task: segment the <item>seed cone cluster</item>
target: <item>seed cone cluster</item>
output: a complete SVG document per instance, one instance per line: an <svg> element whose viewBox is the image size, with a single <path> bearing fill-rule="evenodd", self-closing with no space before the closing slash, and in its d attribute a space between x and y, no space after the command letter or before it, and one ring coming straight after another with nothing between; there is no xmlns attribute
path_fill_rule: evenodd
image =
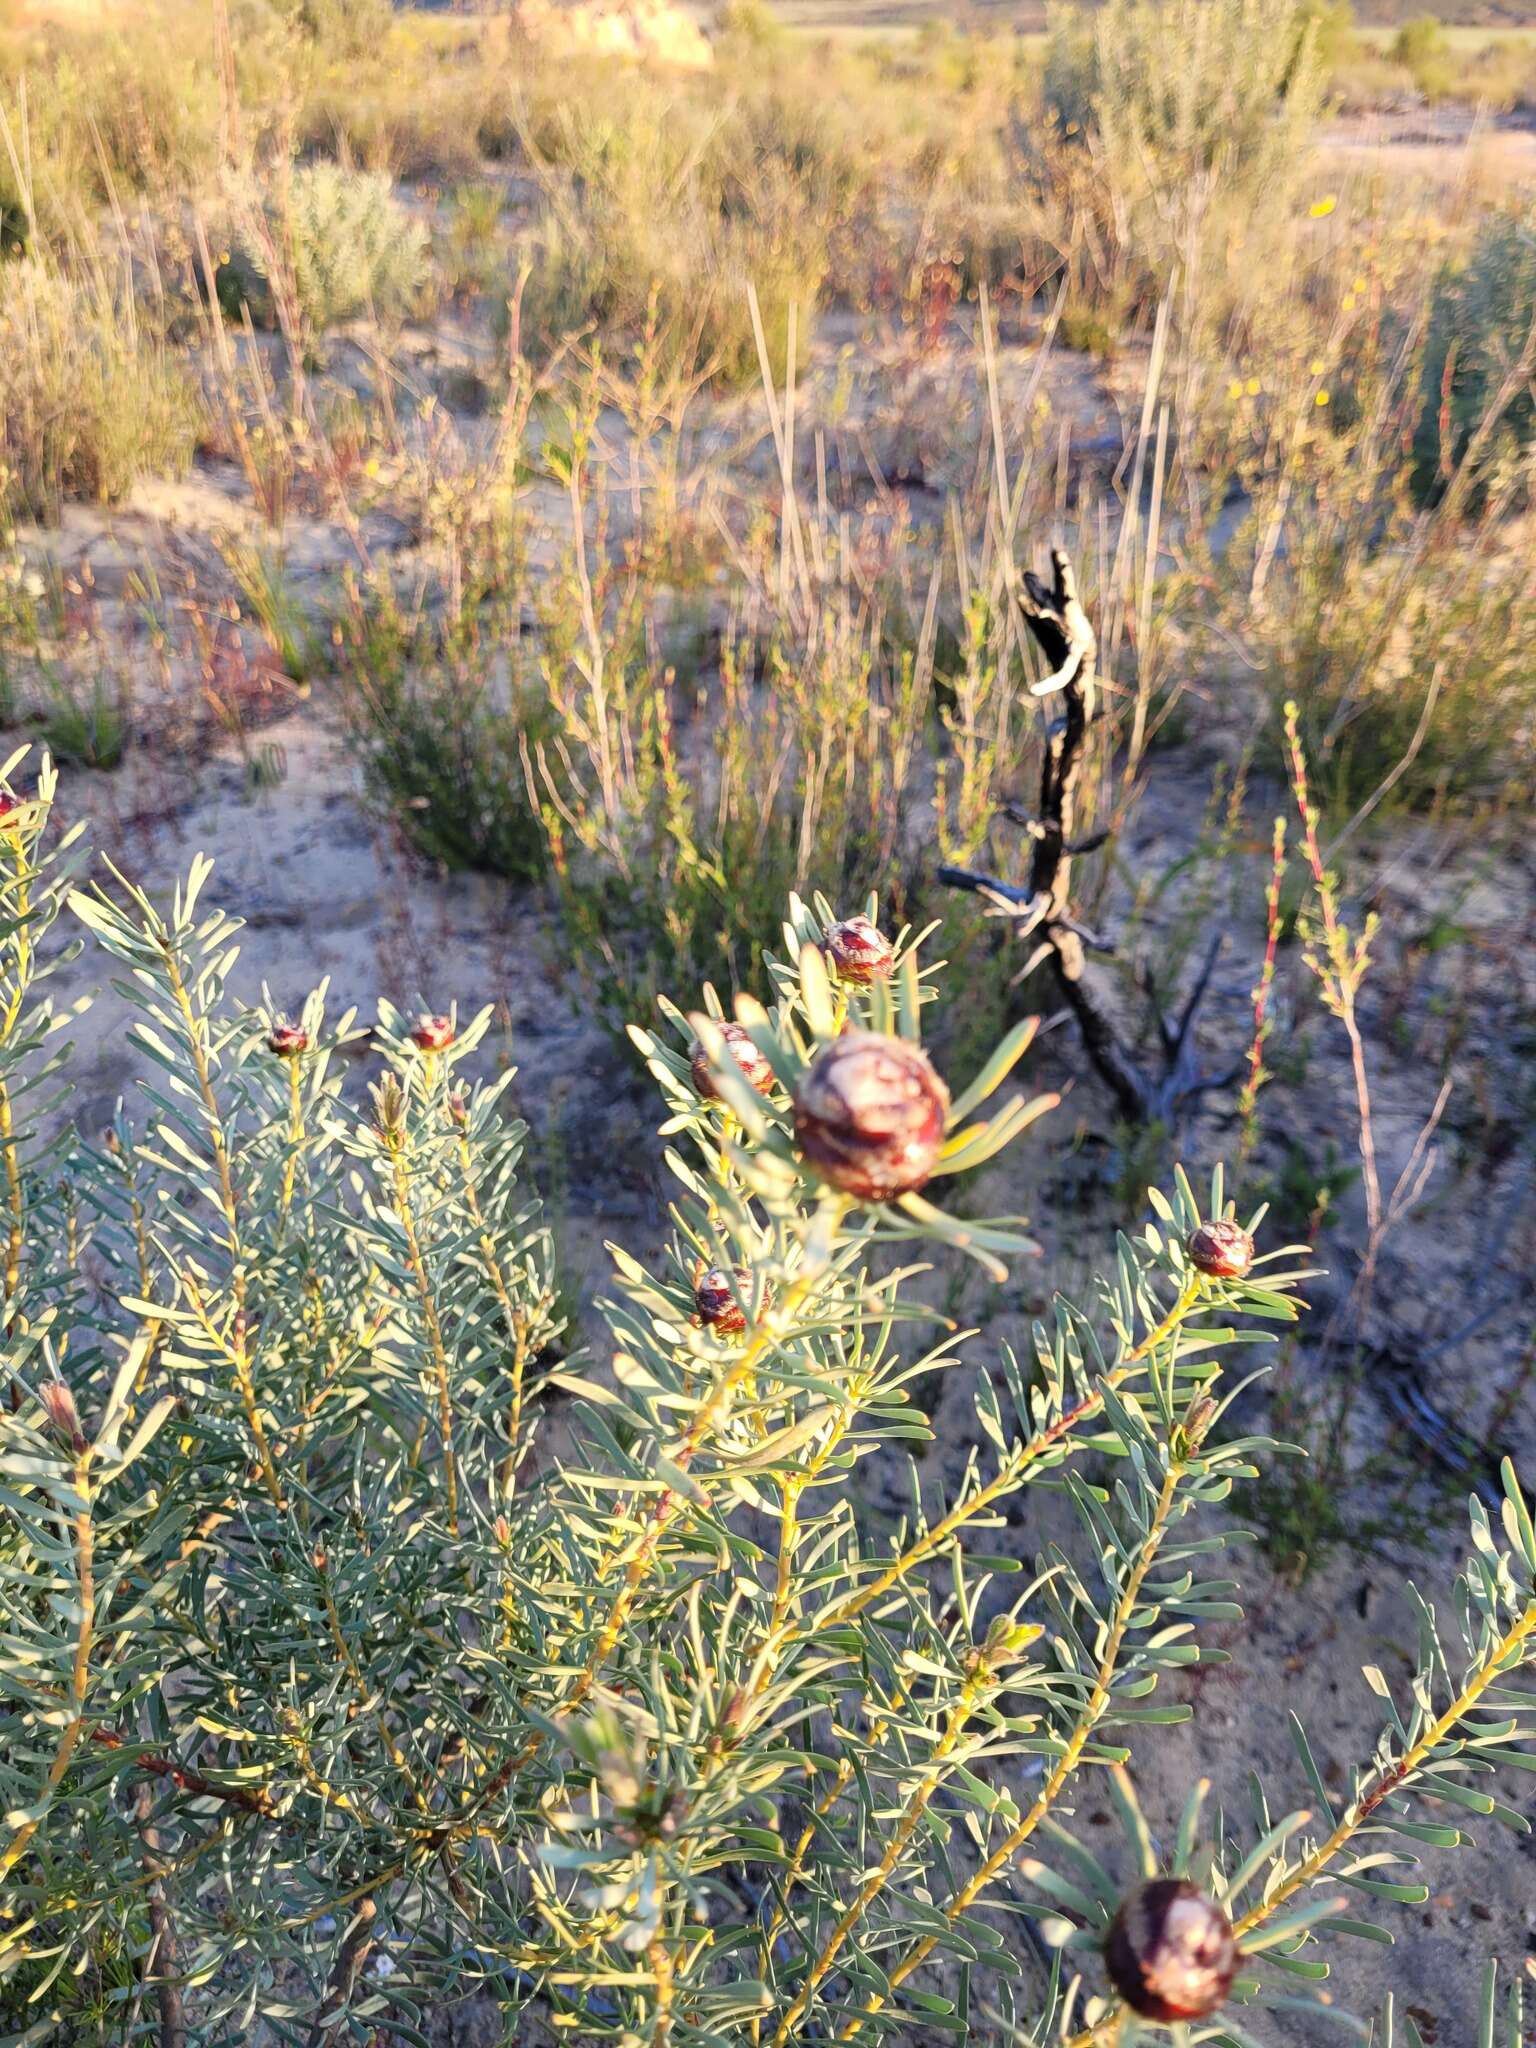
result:
<svg viewBox="0 0 1536 2048"><path fill-rule="evenodd" d="M821 1049L801 1078L795 1098L795 1132L800 1149L812 1166L833 1186L866 1202L884 1202L922 1187L934 1169L943 1140L949 1105L948 1089L920 1049L906 1041L863 1031L850 1031Z"/></svg>
<svg viewBox="0 0 1536 2048"><path fill-rule="evenodd" d="M866 986L890 976L894 961L894 950L890 942L868 917L860 915L830 925L826 933L826 950L840 980Z"/></svg>
<svg viewBox="0 0 1536 2048"><path fill-rule="evenodd" d="M1140 1885L1122 1901L1105 1945L1105 1964L1113 1986L1125 2003L1141 2017L1167 2022L1201 2019L1215 2012L1226 2000L1236 1971L1238 1952L1230 1921L1221 1908L1188 1881L1161 1878Z"/></svg>
<svg viewBox="0 0 1536 2048"><path fill-rule="evenodd" d="M747 1318L737 1295L750 1294L751 1276L743 1267L736 1269L734 1291L730 1277L719 1267L699 1271L694 1284L695 1311L701 1324L717 1335L736 1335L745 1331Z"/></svg>
<svg viewBox="0 0 1536 2048"><path fill-rule="evenodd" d="M1208 1277L1227 1279L1242 1279L1251 1269L1255 1253L1254 1241L1247 1231L1231 1220L1201 1223L1190 1235L1186 1248L1191 1263L1197 1271Z"/></svg>
<svg viewBox="0 0 1536 2048"><path fill-rule="evenodd" d="M422 1052L435 1053L444 1051L452 1045L456 1036L453 1020L449 1016L423 1014L417 1021L410 1033L411 1043Z"/></svg>
<svg viewBox="0 0 1536 2048"><path fill-rule="evenodd" d="M726 1050L750 1086L760 1093L768 1094L773 1084L773 1068L744 1027L734 1022L721 1022L718 1026ZM701 1040L695 1039L689 1050L690 1074L697 1092L706 1099L720 1100L720 1093L709 1056Z"/></svg>

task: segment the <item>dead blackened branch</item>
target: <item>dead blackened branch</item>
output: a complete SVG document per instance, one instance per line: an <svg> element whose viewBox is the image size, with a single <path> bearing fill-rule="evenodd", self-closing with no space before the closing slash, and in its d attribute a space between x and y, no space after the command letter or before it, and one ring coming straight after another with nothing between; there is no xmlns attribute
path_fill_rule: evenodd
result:
<svg viewBox="0 0 1536 2048"><path fill-rule="evenodd" d="M1003 815L1022 828L1032 845L1028 885L1020 888L978 871L941 866L940 881L985 896L996 914L1011 922L1019 941L1035 941L1023 973L1048 962L1066 1004L1077 1021L1087 1055L1127 1122L1174 1126L1182 1109L1205 1093L1228 1086L1238 1073L1203 1074L1196 1065L1193 1027L1219 954L1223 934L1215 934L1189 995L1175 1018L1164 1014L1148 981L1162 1056L1158 1073L1147 1073L1125 1045L1087 962L1089 952L1113 953L1113 940L1085 925L1072 910L1073 861L1105 844L1106 831L1079 832L1080 795L1089 731L1098 709L1097 636L1077 594L1075 572L1064 550L1054 549L1049 583L1026 571L1018 602L1028 625L1050 668L1031 693L1042 700L1059 699L1047 729L1038 809L1032 814L1013 802L1003 805Z"/></svg>

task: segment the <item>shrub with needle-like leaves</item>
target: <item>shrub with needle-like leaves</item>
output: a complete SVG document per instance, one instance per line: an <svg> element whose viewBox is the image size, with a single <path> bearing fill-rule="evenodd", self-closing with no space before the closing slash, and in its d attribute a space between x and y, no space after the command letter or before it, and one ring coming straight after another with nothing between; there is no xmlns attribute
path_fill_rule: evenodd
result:
<svg viewBox="0 0 1536 2048"><path fill-rule="evenodd" d="M1161 1677L1221 1661L1202 1629L1235 1618L1220 1507L1264 1447L1230 1420L1248 1349L1297 1312L1292 1254L1255 1252L1218 1179L1201 1203L1182 1176L1083 1307L1057 1302L1020 1358L931 1328L905 1257L924 1245L999 1264L1028 1245L1017 1224L963 1221L932 1198L948 1177L981 1168L1052 1101L998 1095L1032 1035L1021 1025L953 1096L919 1045L944 981L914 938L793 902L764 1003L674 1011L635 1037L665 1098L673 1235L654 1270L620 1251L607 1356L563 1353L547 1233L516 1172L521 1133L481 1070L485 1018L462 1022L442 989L412 1018L381 1007L360 1088L341 1073L362 1034L315 993L293 1020L228 998L237 927L200 907L206 862L163 904L112 876L81 891L48 771L0 816L0 1150L4 1171L6 1400L0 1404L1 1968L9 2040L427 2042L440 2008L474 1994L505 2014L505 2039L708 2045L968 2039L1122 2044L1171 2023L1192 2043L1264 2040L1264 2006L1308 1997L1339 1936L1380 1936L1363 1912L1423 1896L1414 1854L1461 1839L1444 1810L1520 1824L1489 1787L1501 1766L1529 1769L1536 1536L1511 1473L1501 1529L1474 1506L1472 1559L1449 1617L1422 1603L1420 1670L1406 1697L1368 1673L1385 1706L1377 1749L1344 1791L1328 1789L1297 1726L1302 1809L1224 1813L1205 1831L1197 1785L1161 1864L1124 1767L1189 1707L1157 1697ZM70 1067L45 985L70 920L119 967L112 995L153 1078L100 1142L45 1136ZM913 1396L940 1371L969 1373L977 1444L954 1483L915 1461L904 1515L874 1514L856 1476L930 1436ZM1023 1566L1012 1508L1040 1481L1071 1498L1084 1538ZM1125 1820L1122 1848L1090 1852L1075 1816L1104 1786ZM1484 2048L1518 2038L1489 1985Z"/></svg>

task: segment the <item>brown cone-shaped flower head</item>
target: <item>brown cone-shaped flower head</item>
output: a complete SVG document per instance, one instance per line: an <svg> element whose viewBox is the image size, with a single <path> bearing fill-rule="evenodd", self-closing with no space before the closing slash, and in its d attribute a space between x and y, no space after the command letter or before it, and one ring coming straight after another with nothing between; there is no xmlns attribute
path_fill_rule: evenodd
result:
<svg viewBox="0 0 1536 2048"><path fill-rule="evenodd" d="M1248 1273L1253 1263L1255 1247L1252 1237L1233 1221L1214 1221L1200 1224L1190 1235L1186 1247L1191 1262L1197 1271L1208 1277L1226 1279L1240 1279Z"/></svg>
<svg viewBox="0 0 1536 2048"><path fill-rule="evenodd" d="M440 1053L452 1045L456 1036L453 1021L449 1016L422 1014L410 1032L410 1039L417 1049L425 1053Z"/></svg>
<svg viewBox="0 0 1536 2048"><path fill-rule="evenodd" d="M840 979L865 986L890 977L894 960L894 950L891 943L869 918L862 914L830 925L826 935L826 949Z"/></svg>
<svg viewBox="0 0 1536 2048"><path fill-rule="evenodd" d="M737 1295L750 1295L750 1275L739 1267L735 1274L736 1287L733 1291L730 1277L720 1268L701 1269L695 1276L694 1300L697 1317L702 1326L719 1336L738 1335L745 1331L747 1318Z"/></svg>
<svg viewBox="0 0 1536 2048"><path fill-rule="evenodd" d="M921 1187L932 1173L943 1139L949 1104L949 1092L922 1051L907 1041L862 1031L850 1031L822 1048L800 1079L795 1098L795 1137L808 1162L832 1185L867 1202L883 1202Z"/></svg>
<svg viewBox="0 0 1536 2048"><path fill-rule="evenodd" d="M310 1043L309 1034L303 1028L284 1021L275 1025L269 1034L267 1044L269 1051L279 1058L290 1059L299 1057L309 1050Z"/></svg>
<svg viewBox="0 0 1536 2048"><path fill-rule="evenodd" d="M743 1026L733 1022L720 1022L718 1026L727 1051L749 1084L760 1093L768 1094L773 1084L773 1069ZM708 1054L702 1042L696 1039L690 1048L689 1057L691 1078L699 1094L706 1099L720 1100L720 1094Z"/></svg>
<svg viewBox="0 0 1536 2048"><path fill-rule="evenodd" d="M1104 1948L1108 1976L1122 1999L1138 2016L1163 2021L1199 2020L1215 2012L1227 1998L1239 1956L1230 1921L1221 1908L1188 1881L1161 1878L1144 1883L1122 1900Z"/></svg>

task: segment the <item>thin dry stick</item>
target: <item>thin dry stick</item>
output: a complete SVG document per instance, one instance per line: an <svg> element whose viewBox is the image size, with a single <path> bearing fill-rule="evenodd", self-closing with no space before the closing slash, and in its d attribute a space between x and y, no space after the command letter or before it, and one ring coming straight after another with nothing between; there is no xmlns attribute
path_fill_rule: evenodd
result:
<svg viewBox="0 0 1536 2048"><path fill-rule="evenodd" d="M1284 713L1291 785L1301 821L1304 854L1312 876L1321 919L1322 945L1308 948L1307 959L1324 992L1325 1001L1344 1027L1349 1044L1356 1099L1368 1233L1365 1273L1373 1272L1383 1213L1368 1073L1355 999L1369 963L1376 922L1368 916L1360 938L1354 939L1340 916L1336 881L1324 862L1318 836L1318 814L1311 801L1295 702L1288 702Z"/></svg>
<svg viewBox="0 0 1536 2048"><path fill-rule="evenodd" d="M1359 938L1352 937L1340 913L1337 878L1326 864L1318 836L1319 816L1311 800L1296 704L1285 706L1285 724L1290 778L1302 825L1303 848L1319 905L1320 924L1306 948L1305 957L1322 990L1325 1003L1342 1024L1348 1040L1356 1104L1367 1214L1367 1239L1351 1302L1360 1313L1370 1301L1386 1235L1416 1203L1437 1161L1429 1146L1449 1101L1452 1084L1447 1076L1388 1197L1384 1199L1379 1174L1369 1078L1357 1008L1358 994L1370 964L1370 948L1378 924L1374 914L1367 916Z"/></svg>
<svg viewBox="0 0 1536 2048"><path fill-rule="evenodd" d="M775 381L755 287L748 284L748 298L766 406L780 469L782 510L789 546L781 567L781 596L787 605L789 560L791 556L806 616L810 616L812 596L810 578L793 471L792 440L780 412ZM786 365L785 411L792 416L794 366L792 358Z"/></svg>
<svg viewBox="0 0 1536 2048"><path fill-rule="evenodd" d="M1437 663L1432 674L1416 729L1404 753L1376 789L1332 840L1326 850L1325 859L1331 861L1357 830L1373 813L1402 778L1420 751L1429 730L1435 705L1444 676L1444 663Z"/></svg>
<svg viewBox="0 0 1536 2048"><path fill-rule="evenodd" d="M1274 820L1270 877L1266 892L1266 945L1259 978L1253 992L1253 1035L1249 1051L1247 1076L1238 1101L1239 1135L1237 1157L1239 1164L1249 1156L1258 1138L1257 1098L1261 1089L1270 1076L1263 1063L1264 1048L1273 1027L1270 1009L1280 934L1280 902L1285 868L1286 822L1282 815Z"/></svg>

